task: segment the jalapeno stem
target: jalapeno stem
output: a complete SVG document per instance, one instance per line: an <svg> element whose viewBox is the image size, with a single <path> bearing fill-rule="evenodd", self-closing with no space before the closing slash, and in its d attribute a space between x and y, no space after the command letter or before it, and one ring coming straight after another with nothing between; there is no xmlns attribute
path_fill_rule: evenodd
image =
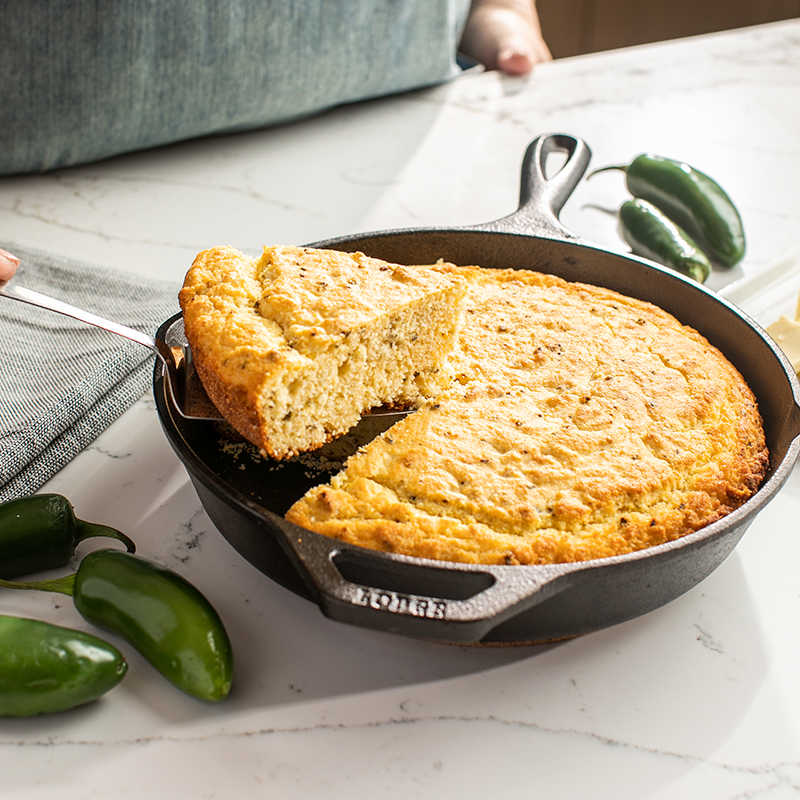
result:
<svg viewBox="0 0 800 800"><path fill-rule="evenodd" d="M136 549L135 544L129 537L117 529L103 525L89 522L76 518L75 523L76 523L77 541L80 542L93 537L103 537L116 539L124 544L128 552L134 553Z"/></svg>
<svg viewBox="0 0 800 800"><path fill-rule="evenodd" d="M587 175L586 180L599 173L607 171L618 171L627 172L627 165L611 165L596 169Z"/></svg>
<svg viewBox="0 0 800 800"><path fill-rule="evenodd" d="M35 590L54 592L64 594L68 596L73 596L73 591L75 579L75 573L60 578L29 582L16 582L0 579L0 587L12 589Z"/></svg>

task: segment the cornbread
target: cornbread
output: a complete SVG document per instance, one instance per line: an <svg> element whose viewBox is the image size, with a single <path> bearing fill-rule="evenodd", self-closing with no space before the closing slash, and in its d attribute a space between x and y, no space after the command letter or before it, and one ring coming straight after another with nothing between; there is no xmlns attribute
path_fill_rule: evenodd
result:
<svg viewBox="0 0 800 800"><path fill-rule="evenodd" d="M286 519L311 530L375 550L450 561L491 564L538 564L594 559L630 552L681 537L726 515L752 496L766 472L768 456L755 397L734 367L699 334L656 306L603 289L529 271L442 267L439 271L468 280L464 323L452 361L457 376L449 388L356 453L330 483L313 488L287 511Z"/></svg>
<svg viewBox="0 0 800 800"><path fill-rule="evenodd" d="M382 404L412 405L443 391L453 379L449 356L456 343L467 282L459 275L441 270L395 266L364 255L284 246L265 248L260 258L251 258L230 247L218 247L199 253L188 273L179 296L187 338L201 382L218 409L242 435L276 460L316 448L355 425L364 411Z"/></svg>

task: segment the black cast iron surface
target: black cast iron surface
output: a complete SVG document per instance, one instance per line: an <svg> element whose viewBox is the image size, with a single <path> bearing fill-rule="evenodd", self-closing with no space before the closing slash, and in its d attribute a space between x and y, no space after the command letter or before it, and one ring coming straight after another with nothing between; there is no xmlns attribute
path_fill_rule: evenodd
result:
<svg viewBox="0 0 800 800"><path fill-rule="evenodd" d="M728 517L682 539L625 556L571 564L536 566L474 566L381 554L343 544L288 523L281 515L314 484L326 481L340 468L337 462L303 459L289 463L266 460L223 425L182 419L172 407L157 369L154 384L158 411L165 433L186 468L209 516L229 542L254 566L292 591L318 604L324 614L340 621L444 642L506 644L548 641L580 635L630 619L664 605L702 581L729 555L755 516L784 484L798 455L800 428L800 387L788 361L761 328L738 309L696 283L640 259L609 252L580 239L560 225L558 214L588 166L590 152L581 140L560 134L539 137L528 149L523 163L519 210L508 217L484 225L460 229L413 229L366 234L315 243L311 246L363 252L396 263L432 263L441 258L458 264L535 270L606 287L658 305L701 332L740 370L758 399L771 456L769 473L758 494ZM555 151L567 153L567 162L554 176L546 176L546 159ZM162 339L181 322L174 317L158 333Z"/></svg>

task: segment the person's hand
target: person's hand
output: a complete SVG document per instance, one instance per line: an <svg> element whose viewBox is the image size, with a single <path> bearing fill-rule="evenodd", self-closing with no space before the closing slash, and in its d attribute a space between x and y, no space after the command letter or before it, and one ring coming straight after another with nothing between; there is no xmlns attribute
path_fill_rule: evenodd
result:
<svg viewBox="0 0 800 800"><path fill-rule="evenodd" d="M20 259L8 252L0 248L0 285L2 285L9 281L14 275L20 263Z"/></svg>
<svg viewBox="0 0 800 800"><path fill-rule="evenodd" d="M524 75L529 73L537 63L552 60L549 49L543 39L534 0L472 0L472 5L462 38L460 47L461 51L481 62L488 70L500 70L511 75Z"/></svg>

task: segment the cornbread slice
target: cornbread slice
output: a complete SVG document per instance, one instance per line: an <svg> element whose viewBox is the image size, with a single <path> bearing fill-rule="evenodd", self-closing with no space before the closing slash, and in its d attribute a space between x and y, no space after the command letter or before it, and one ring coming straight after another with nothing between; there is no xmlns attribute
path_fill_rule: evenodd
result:
<svg viewBox="0 0 800 800"><path fill-rule="evenodd" d="M725 516L755 492L766 470L768 458L761 421L752 392L732 365L698 333L655 306L606 290L532 272L442 266L440 270L469 280L465 317L454 361L458 377L452 388L357 452L329 484L315 487L290 508L285 518L305 528L371 549L442 560L491 564L537 564L585 560L623 554L677 538Z"/></svg>
<svg viewBox="0 0 800 800"><path fill-rule="evenodd" d="M356 253L283 246L265 248L260 258L251 258L228 246L200 252L189 271L179 296L187 338L203 385L220 412L246 438L277 460L319 447L355 425L364 411L382 404L412 405L443 390L453 378L448 358L457 340L466 285L464 278L438 270L394 265Z"/></svg>

